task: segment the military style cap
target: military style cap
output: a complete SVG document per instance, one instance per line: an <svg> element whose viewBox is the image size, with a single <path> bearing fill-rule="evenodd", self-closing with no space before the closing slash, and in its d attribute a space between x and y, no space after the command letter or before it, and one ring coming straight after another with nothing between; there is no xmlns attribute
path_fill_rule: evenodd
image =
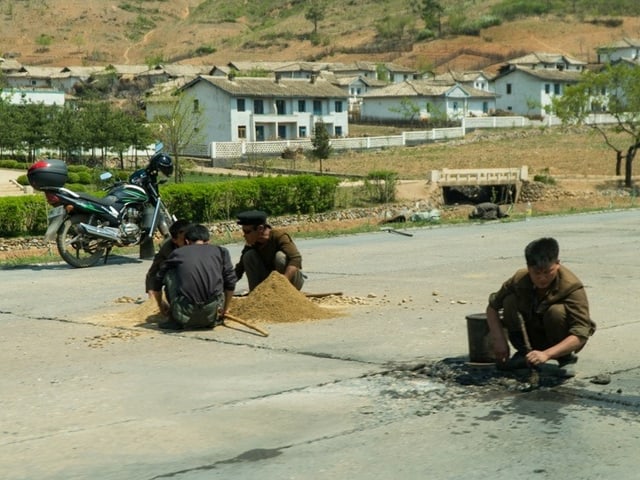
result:
<svg viewBox="0 0 640 480"><path fill-rule="evenodd" d="M266 224L267 219L267 215L265 212L257 210L252 210L250 211L246 211L238 214L237 217L238 219L237 224L242 225L261 225Z"/></svg>

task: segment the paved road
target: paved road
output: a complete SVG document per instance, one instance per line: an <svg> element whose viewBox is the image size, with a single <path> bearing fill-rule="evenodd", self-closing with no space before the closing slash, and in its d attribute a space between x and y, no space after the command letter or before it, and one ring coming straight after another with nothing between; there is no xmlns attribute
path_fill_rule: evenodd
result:
<svg viewBox="0 0 640 480"><path fill-rule="evenodd" d="M114 302L118 297L143 295L143 276L150 263L121 257L109 265L75 271L62 264L1 271L0 276L2 336L0 342L0 462L3 479L325 479L478 479L637 478L638 415L640 406L637 299L640 284L636 262L639 233L639 211L559 217L535 218L528 222L494 223L414 229L411 237L384 232L299 242L309 279L304 289L309 292L342 291L348 296L370 297L367 304L349 307L344 316L322 321L267 325L272 335L264 338L228 328L168 335L144 328L115 329L91 321L99 314L117 314L124 306ZM463 360L468 352L465 315L484 310L487 295L523 263L523 247L529 240L551 234L561 242L561 259L584 280L599 329L580 357L578 377L560 386L525 393L506 388L494 391L406 371L422 363ZM604 372L612 376L609 385L594 385L589 379ZM237 259L240 245L233 245L230 252Z"/></svg>

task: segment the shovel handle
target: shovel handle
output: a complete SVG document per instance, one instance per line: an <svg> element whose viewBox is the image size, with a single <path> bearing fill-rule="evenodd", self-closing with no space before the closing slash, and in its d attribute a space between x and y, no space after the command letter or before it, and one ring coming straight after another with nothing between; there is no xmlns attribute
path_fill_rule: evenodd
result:
<svg viewBox="0 0 640 480"><path fill-rule="evenodd" d="M262 335L266 337L269 336L269 333L261 328L233 315L227 313L223 316L226 321L227 319L241 324L247 327L256 331Z"/></svg>

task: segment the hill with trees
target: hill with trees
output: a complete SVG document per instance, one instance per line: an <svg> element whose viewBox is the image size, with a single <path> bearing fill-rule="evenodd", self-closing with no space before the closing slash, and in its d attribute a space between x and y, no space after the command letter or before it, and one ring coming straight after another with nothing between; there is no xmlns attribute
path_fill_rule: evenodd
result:
<svg viewBox="0 0 640 480"><path fill-rule="evenodd" d="M640 37L640 3L632 0L268 0L247 2L243 0L124 0L116 4L99 0L0 0L0 57L17 59L21 64L54 66L119 64L184 63L211 65L243 60L315 61L346 62L358 60L394 62L421 70L484 69L524 52L548 51L565 53L586 61L595 61L595 47L627 37Z"/></svg>

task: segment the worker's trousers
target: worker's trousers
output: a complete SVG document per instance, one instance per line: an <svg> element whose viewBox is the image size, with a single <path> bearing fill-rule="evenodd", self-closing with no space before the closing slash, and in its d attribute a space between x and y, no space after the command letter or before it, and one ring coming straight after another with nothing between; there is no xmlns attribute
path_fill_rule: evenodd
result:
<svg viewBox="0 0 640 480"><path fill-rule="evenodd" d="M259 254L254 250L249 250L243 254L242 259L250 290L254 289L271 274L271 270L267 268ZM274 262L275 270L282 274L284 274L287 263L286 255L283 252L277 251ZM304 283L304 276L300 270L298 270L291 281L292 285L300 291Z"/></svg>

